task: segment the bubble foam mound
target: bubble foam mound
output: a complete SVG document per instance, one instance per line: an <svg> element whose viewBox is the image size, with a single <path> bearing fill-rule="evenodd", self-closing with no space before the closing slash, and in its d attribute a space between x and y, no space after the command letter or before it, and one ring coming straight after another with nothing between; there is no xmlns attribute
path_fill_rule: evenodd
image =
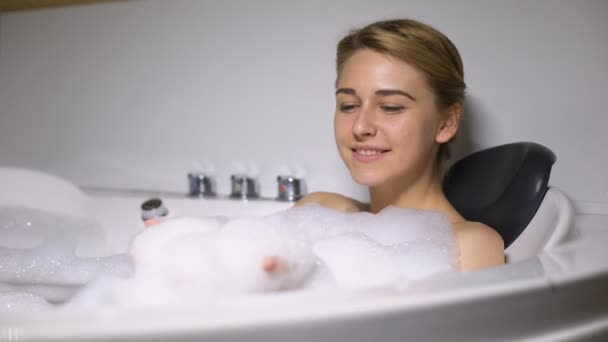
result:
<svg viewBox="0 0 608 342"><path fill-rule="evenodd" d="M97 225L91 220L29 208L16 206L0 206L0 282L13 285L27 284L74 285L84 285L100 274L112 274L126 277L131 272L130 257L126 255L120 255L101 257L80 257L76 251L80 247L90 251L103 244L103 235Z"/></svg>
<svg viewBox="0 0 608 342"><path fill-rule="evenodd" d="M170 218L150 227L133 237L127 254L91 258L76 256L74 231L79 231L78 224L71 228L61 219L48 228L58 236L53 238L43 234L42 243L32 248L14 248L0 247L0 283L9 284L11 289L27 289L29 285L43 284L85 286L60 308L64 309L109 307L116 308L158 306L219 305L227 299L293 290L353 290L399 286L441 272L457 270L457 249L451 226L445 215L433 212L389 207L377 214L338 212L315 204L282 211L265 217L224 218L216 217L182 217ZM40 308L38 297L27 298L15 292L8 295L5 290L5 302L12 301L11 307ZM24 224L4 226L5 232L28 232L29 226ZM43 219L32 232L37 234L45 233Z"/></svg>
<svg viewBox="0 0 608 342"><path fill-rule="evenodd" d="M441 272L457 270L457 254L455 241L451 226L445 215L433 212L389 207L377 214L365 213L342 213L316 205L293 208L265 217L228 219L183 217L170 219L150 227L133 238L129 253L133 261L133 275L127 279L103 278L90 284L72 301L71 305L95 306L100 305L128 306L209 303L226 296L264 293L297 289L366 289L417 280Z"/></svg>
<svg viewBox="0 0 608 342"><path fill-rule="evenodd" d="M36 248L28 249L15 249L0 247L0 281L12 285L25 284L70 285L83 285L102 274L111 274L124 277L131 274L131 262L128 255L118 255L103 257L82 258L75 255L73 243L60 240L56 241L50 241Z"/></svg>

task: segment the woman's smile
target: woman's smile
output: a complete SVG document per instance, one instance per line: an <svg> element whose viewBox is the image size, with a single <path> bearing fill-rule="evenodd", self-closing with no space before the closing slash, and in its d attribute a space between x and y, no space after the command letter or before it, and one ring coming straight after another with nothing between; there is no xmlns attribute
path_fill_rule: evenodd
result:
<svg viewBox="0 0 608 342"><path fill-rule="evenodd" d="M380 160L384 158L387 153L390 152L390 149L375 146L367 145L357 145L351 148L351 150L353 153L353 157L357 162L364 163L372 163Z"/></svg>

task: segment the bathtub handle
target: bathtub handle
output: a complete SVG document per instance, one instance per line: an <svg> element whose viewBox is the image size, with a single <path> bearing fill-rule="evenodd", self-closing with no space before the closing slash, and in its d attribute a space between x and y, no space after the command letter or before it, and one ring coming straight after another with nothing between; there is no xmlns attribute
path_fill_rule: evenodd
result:
<svg viewBox="0 0 608 342"><path fill-rule="evenodd" d="M188 174L189 186L189 195L193 197L212 197L216 195L214 188L214 182L213 178L203 173L197 172L192 172Z"/></svg>
<svg viewBox="0 0 608 342"><path fill-rule="evenodd" d="M277 177L278 189L278 195L277 200L282 201L287 201L291 202L299 200L302 196L304 192L303 189L303 180L287 175L280 175Z"/></svg>
<svg viewBox="0 0 608 342"><path fill-rule="evenodd" d="M231 192L230 197L232 198L245 200L250 199L255 199L259 198L258 184L256 180L252 177L242 174L232 174L231 177Z"/></svg>

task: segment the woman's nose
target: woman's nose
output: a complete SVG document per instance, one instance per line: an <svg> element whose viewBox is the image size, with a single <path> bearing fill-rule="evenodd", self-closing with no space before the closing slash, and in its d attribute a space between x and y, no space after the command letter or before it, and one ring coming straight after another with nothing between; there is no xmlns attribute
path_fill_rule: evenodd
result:
<svg viewBox="0 0 608 342"><path fill-rule="evenodd" d="M359 139L363 138L367 136L375 136L377 128L373 119L373 112L366 110L361 110L358 114L353 126L353 132L355 136Z"/></svg>

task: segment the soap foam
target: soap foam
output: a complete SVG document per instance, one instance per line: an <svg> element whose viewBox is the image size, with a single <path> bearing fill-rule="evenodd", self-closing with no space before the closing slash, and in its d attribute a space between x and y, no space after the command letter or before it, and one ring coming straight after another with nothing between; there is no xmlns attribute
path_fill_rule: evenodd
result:
<svg viewBox="0 0 608 342"><path fill-rule="evenodd" d="M340 287L351 289L375 287L387 285L396 281L399 279L399 272L394 262L390 251L368 237L360 233L349 233L319 241L313 247L314 252L322 261L327 266L329 271L334 277Z"/></svg>
<svg viewBox="0 0 608 342"><path fill-rule="evenodd" d="M75 258L65 246L42 247L17 255L15 251L0 250L0 255L12 261L7 263L13 278L19 271L19 279L31 281L83 283L96 276L66 307L86 307L111 306L115 307L183 305L197 305L219 301L222 297L300 289L364 289L387 286L423 278L436 273L455 270L457 259L456 245L450 224L445 215L432 212L389 207L377 214L339 212L316 205L293 208L266 217L229 219L184 217L167 219L162 223L152 226L134 237L128 254L92 260ZM27 260L42 260L44 255L52 255L50 264L59 259L60 269L32 272L18 269L28 267ZM119 277L131 272L124 266L129 258L133 261L132 275L126 278ZM78 269L84 264L95 262L96 269L86 271Z"/></svg>
<svg viewBox="0 0 608 342"><path fill-rule="evenodd" d="M102 257L89 255L98 255L104 244L103 235L99 226L91 220L20 206L10 206L0 206L0 289L2 301L2 312L15 311L33 312L42 308L53 307L48 301L61 302L72 296L77 289L103 274L125 277L132 273L130 257L126 254Z"/></svg>
<svg viewBox="0 0 608 342"><path fill-rule="evenodd" d="M313 248L316 256L327 266L341 287L353 289L386 286L396 283L423 278L432 274L456 269L457 255L453 233L447 217L441 213L393 207L388 207L375 215L363 212L343 215L344 225L349 227L352 232L324 239L316 243Z"/></svg>
<svg viewBox="0 0 608 342"><path fill-rule="evenodd" d="M37 284L60 285L84 285L100 274L113 274L126 277L132 271L128 255L119 255L104 257L84 258L76 257L74 243L69 241L53 240L45 243L37 248L27 249L15 249L0 247L0 281L10 284Z"/></svg>

